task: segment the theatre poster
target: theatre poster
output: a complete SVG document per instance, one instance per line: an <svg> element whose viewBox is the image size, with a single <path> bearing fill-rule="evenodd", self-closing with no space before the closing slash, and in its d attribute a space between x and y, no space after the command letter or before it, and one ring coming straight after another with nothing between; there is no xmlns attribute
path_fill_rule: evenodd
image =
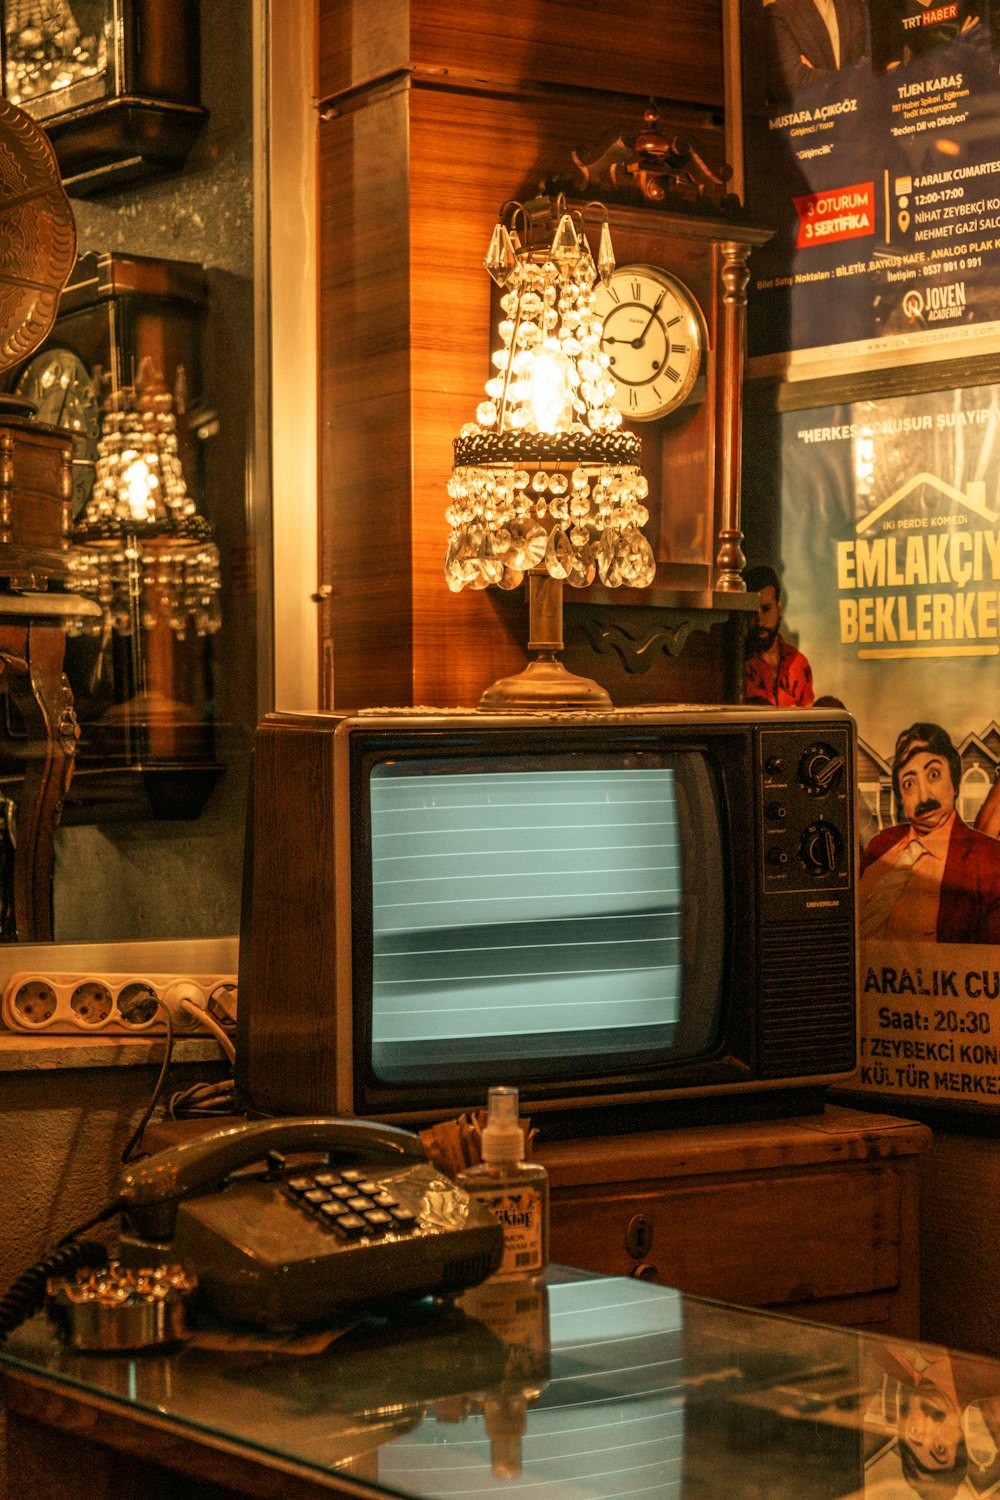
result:
<svg viewBox="0 0 1000 1500"><path fill-rule="evenodd" d="M779 416L782 577L791 632L812 664L816 697L833 697L854 713L860 734L858 825L863 864L904 825L892 782L897 738L916 723L943 728L954 754L940 754L937 797L945 811L952 794L956 813L951 836L937 852L938 879L955 880L952 843L993 806L989 797L1000 772L1000 386L990 386L836 405ZM959 911L948 911L948 898L913 869L894 890L878 861L860 886L861 1087L881 1094L1000 1109L1000 948L993 939L1000 920L1000 838L975 832ZM888 921L885 900L903 901Z"/></svg>
<svg viewBox="0 0 1000 1500"><path fill-rule="evenodd" d="M738 151L753 220L774 228L773 239L751 256L748 363L750 375L781 375L795 379L936 360L1000 348L1000 133L998 127L999 5L981 0L836 0L841 20L839 66L832 57L807 59L818 23L814 0L732 0L738 6L743 138ZM809 40L795 30L804 14L810 19Z"/></svg>
<svg viewBox="0 0 1000 1500"><path fill-rule="evenodd" d="M747 385L779 389L761 433L749 421L744 471L780 513L779 556L762 557L748 528L747 555L779 565L786 598L783 628L811 660L816 696L836 699L854 713L859 727L860 1063L857 1086L885 1100L1000 1111L1000 811L1000 384L1000 7L970 0L837 0L838 52L824 51L817 0L729 0L737 14L743 185L748 211L776 232L750 259ZM913 844L911 819L935 820L926 803L952 798L956 816L937 833ZM933 727L934 751L898 750L899 737L916 725ZM930 763L937 762L939 797L913 789Z"/></svg>

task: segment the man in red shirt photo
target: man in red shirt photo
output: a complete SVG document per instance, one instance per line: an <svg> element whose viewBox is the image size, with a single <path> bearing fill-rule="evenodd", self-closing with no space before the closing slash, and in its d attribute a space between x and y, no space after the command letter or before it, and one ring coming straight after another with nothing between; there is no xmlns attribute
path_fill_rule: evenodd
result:
<svg viewBox="0 0 1000 1500"><path fill-rule="evenodd" d="M764 565L750 569L745 576L747 590L760 595L756 621L748 633L745 669L745 697L747 702L761 702L783 707L810 707L815 703L811 667L805 655L781 636L779 628L783 612L779 577L772 567Z"/></svg>

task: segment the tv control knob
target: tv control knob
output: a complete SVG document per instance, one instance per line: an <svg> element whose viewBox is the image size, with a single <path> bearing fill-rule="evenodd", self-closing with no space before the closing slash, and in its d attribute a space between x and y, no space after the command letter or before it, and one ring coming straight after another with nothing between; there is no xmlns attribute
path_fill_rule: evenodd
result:
<svg viewBox="0 0 1000 1500"><path fill-rule="evenodd" d="M773 847L767 852L766 859L767 863L773 867L779 868L787 863L788 856L785 850L777 847Z"/></svg>
<svg viewBox="0 0 1000 1500"><path fill-rule="evenodd" d="M808 747L800 759L798 771L799 781L810 796L824 796L836 788L844 774L844 757L825 742L816 742Z"/></svg>
<svg viewBox="0 0 1000 1500"><path fill-rule="evenodd" d="M800 853L804 864L810 872L819 875L831 874L839 867L843 851L843 843L840 832L833 824L825 820L819 820L807 826L800 839Z"/></svg>
<svg viewBox="0 0 1000 1500"><path fill-rule="evenodd" d="M778 802L771 802L766 807L765 812L768 819L775 822L780 822L784 820L787 814L787 810L783 804Z"/></svg>
<svg viewBox="0 0 1000 1500"><path fill-rule="evenodd" d="M778 755L772 755L767 757L765 764L765 770L771 775L780 775L786 770L786 764L783 758Z"/></svg>

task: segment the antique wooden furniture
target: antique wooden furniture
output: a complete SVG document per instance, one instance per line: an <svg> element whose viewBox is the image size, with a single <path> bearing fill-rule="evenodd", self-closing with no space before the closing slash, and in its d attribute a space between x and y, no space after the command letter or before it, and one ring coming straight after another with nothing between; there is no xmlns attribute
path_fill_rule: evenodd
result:
<svg viewBox="0 0 1000 1500"><path fill-rule="evenodd" d="M47 940L52 938L51 891L55 829L70 780L78 733L72 698L63 670L67 622L101 613L95 602L48 588L63 584L68 576L69 506L72 483L72 447L68 432L20 416L0 413L0 695L13 703L21 718L4 746L16 761L19 781L14 800L4 798L2 857L4 892L0 902L0 934L4 939Z"/></svg>
<svg viewBox="0 0 1000 1500"><path fill-rule="evenodd" d="M59 1500L113 1500L126 1493L158 1500L305 1500L309 1497L446 1496L538 1492L609 1497L641 1493L716 1500L742 1495L843 1500L866 1493L912 1493L904 1481L904 1438L920 1454L929 1422L896 1423L919 1389L939 1429L936 1462L949 1468L947 1446L964 1447L956 1435L967 1406L982 1431L1000 1393L1000 1366L993 1360L720 1304L662 1288L552 1269L543 1290L516 1283L512 1300L474 1298L461 1310L429 1303L397 1310L387 1322L361 1325L333 1339L261 1340L229 1324L171 1352L94 1356L62 1348L40 1318L15 1331L0 1351L0 1378L8 1409L8 1465L19 1492ZM992 1459L985 1443L958 1467L979 1478Z"/></svg>
<svg viewBox="0 0 1000 1500"><path fill-rule="evenodd" d="M608 1274L645 1276L693 1293L911 1337L919 1334L918 1169L932 1136L926 1126L888 1116L829 1106L823 1115L766 1122L684 1128L656 1133L540 1144L535 1155L549 1170L551 1182L551 1252L554 1259Z"/></svg>
<svg viewBox="0 0 1000 1500"><path fill-rule="evenodd" d="M3 797L0 914L0 938L24 941L52 940L52 882L55 831L72 775L78 732L71 693L63 668L67 621L99 613L99 606L72 594L34 592L21 594L0 590L0 692L16 706L24 732L23 769L14 799Z"/></svg>
<svg viewBox="0 0 1000 1500"><path fill-rule="evenodd" d="M98 612L96 606L56 591L67 582L72 471L71 438L57 426L31 422L32 406L14 399L0 401L0 696L10 729L9 703L19 711L21 782L16 803L4 797L0 841L0 940L50 939L53 838L71 772L77 732L72 700L62 669L68 619ZM49 140L25 112L0 99L0 215L6 246L0 273L0 371L30 354L45 337L56 315L59 293L73 267L77 230Z"/></svg>
<svg viewBox="0 0 1000 1500"><path fill-rule="evenodd" d="M68 190L78 197L116 188L143 177L181 167L207 115L200 102L198 0L174 0L167 6L151 0L103 0L77 7L24 5L21 0L5 0L2 6L5 35L5 94L47 127Z"/></svg>
<svg viewBox="0 0 1000 1500"><path fill-rule="evenodd" d="M175 435L187 490L200 510L202 447L193 418L202 394L202 329L208 299L206 273L200 264L113 252L80 256L69 276L52 329L28 360L16 363L3 377L10 390L35 402L39 421L59 422L74 447L72 522L80 527L93 491L102 413L117 394L134 385L142 370L161 376L181 416ZM66 667L73 688L80 735L78 766L63 814L66 824L99 822L127 817L194 818L223 771L215 756L215 731L205 706L212 695L210 649L192 628L180 639L162 614L155 614L141 630L86 633L68 641Z"/></svg>

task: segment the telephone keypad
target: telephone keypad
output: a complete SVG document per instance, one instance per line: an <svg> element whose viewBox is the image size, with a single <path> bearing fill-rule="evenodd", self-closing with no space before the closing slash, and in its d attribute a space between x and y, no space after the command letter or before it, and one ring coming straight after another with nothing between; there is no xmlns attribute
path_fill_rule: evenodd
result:
<svg viewBox="0 0 1000 1500"><path fill-rule="evenodd" d="M347 1168L340 1171L325 1169L307 1173L301 1171L286 1179L287 1194L294 1204L315 1216L342 1240L355 1240L363 1236L378 1238L390 1233L410 1234L418 1227L418 1215L414 1210L400 1204L399 1199L382 1184L358 1170Z"/></svg>
<svg viewBox="0 0 1000 1500"><path fill-rule="evenodd" d="M356 1214L348 1213L336 1220L335 1229L345 1237L355 1238L364 1232L367 1227L364 1220Z"/></svg>

